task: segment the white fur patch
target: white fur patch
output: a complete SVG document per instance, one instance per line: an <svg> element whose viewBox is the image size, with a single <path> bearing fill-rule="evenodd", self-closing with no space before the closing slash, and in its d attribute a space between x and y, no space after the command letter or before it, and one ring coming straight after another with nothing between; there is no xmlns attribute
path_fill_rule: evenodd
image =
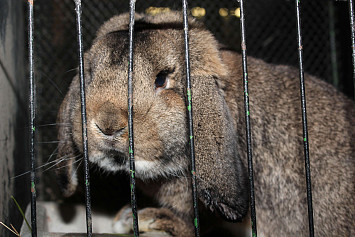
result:
<svg viewBox="0 0 355 237"><path fill-rule="evenodd" d="M182 174L183 168L177 163L171 163L164 165L161 162L157 161L137 160L135 162L136 173L137 177L143 179L156 178L160 176L165 176L165 177L170 175L174 176L178 176Z"/></svg>
<svg viewBox="0 0 355 237"><path fill-rule="evenodd" d="M135 169L136 177L143 179L152 179L157 178L163 176L163 177L172 176L182 176L184 169L184 165L180 162L169 162L168 164L164 164L157 160L152 161L150 160L144 160L135 158ZM106 171L113 172L123 171L130 172L130 165L128 159L124 165L118 165L111 159L106 157L98 152L95 154L92 153L89 157L90 161L97 164L100 167Z"/></svg>

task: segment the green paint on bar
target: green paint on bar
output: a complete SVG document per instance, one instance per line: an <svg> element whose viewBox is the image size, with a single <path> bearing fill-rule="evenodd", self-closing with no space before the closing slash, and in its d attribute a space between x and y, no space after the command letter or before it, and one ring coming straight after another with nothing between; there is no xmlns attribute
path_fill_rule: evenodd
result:
<svg viewBox="0 0 355 237"><path fill-rule="evenodd" d="M308 139L304 138L304 142L308 141L306 140Z"/></svg>
<svg viewBox="0 0 355 237"><path fill-rule="evenodd" d="M250 114L249 110L248 112L247 110L247 116L251 115Z"/></svg>
<svg viewBox="0 0 355 237"><path fill-rule="evenodd" d="M189 89L187 89L188 100L191 100L191 90Z"/></svg>
<svg viewBox="0 0 355 237"><path fill-rule="evenodd" d="M36 192L35 187L35 183L33 182L31 182L31 192L34 193Z"/></svg>
<svg viewBox="0 0 355 237"><path fill-rule="evenodd" d="M189 110L187 111L191 111L191 105L188 105L187 109Z"/></svg>
<svg viewBox="0 0 355 237"><path fill-rule="evenodd" d="M129 154L133 154L133 151L131 147L129 147Z"/></svg>
<svg viewBox="0 0 355 237"><path fill-rule="evenodd" d="M35 131L35 127L33 125L32 130Z"/></svg>
<svg viewBox="0 0 355 237"><path fill-rule="evenodd" d="M253 229L252 230L252 237L257 237L257 236ZM252 228L254 224L251 220L251 226Z"/></svg>
<svg viewBox="0 0 355 237"><path fill-rule="evenodd" d="M197 229L198 227L198 225L197 218L194 219L194 224Z"/></svg>
<svg viewBox="0 0 355 237"><path fill-rule="evenodd" d="M193 138L193 136L190 136L190 140L194 139Z"/></svg>

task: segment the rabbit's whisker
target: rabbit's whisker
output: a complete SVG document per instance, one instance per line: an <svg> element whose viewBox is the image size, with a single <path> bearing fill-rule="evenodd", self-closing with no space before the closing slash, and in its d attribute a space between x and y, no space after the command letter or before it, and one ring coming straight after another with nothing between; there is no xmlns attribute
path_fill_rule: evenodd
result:
<svg viewBox="0 0 355 237"><path fill-rule="evenodd" d="M74 164L80 161L81 160L83 159L81 158L75 161L71 164L70 164L56 168L55 170L56 170L60 169L65 168ZM47 169L42 172L44 172L54 167L63 161L64 160L60 161ZM70 158L73 159L78 158L76 157L72 157L74 158Z"/></svg>
<svg viewBox="0 0 355 237"><path fill-rule="evenodd" d="M62 143L65 141L41 141L36 143L40 144L53 144Z"/></svg>
<svg viewBox="0 0 355 237"><path fill-rule="evenodd" d="M53 156L57 154L58 147L56 147L49 157L46 162L47 163L50 161Z"/></svg>
<svg viewBox="0 0 355 237"><path fill-rule="evenodd" d="M80 160L79 158L77 162L76 160L73 164L78 162L79 160L80 162L74 172L74 175L71 177L75 177L79 168L82 163L84 159L82 158L80 158Z"/></svg>
<svg viewBox="0 0 355 237"><path fill-rule="evenodd" d="M45 124L37 125L37 127L42 127L57 126L64 126L71 127L71 124L69 123L48 123L50 124Z"/></svg>
<svg viewBox="0 0 355 237"><path fill-rule="evenodd" d="M54 163L57 163L49 168L49 169L53 167L62 162L66 160L69 160L77 158L79 156L74 156L76 157L70 157L72 158L67 157L63 158L59 158L59 162L58 159L54 160L55 161L48 162L40 166L36 167L37 168L34 170L38 170ZM23 173L13 177L10 179L15 179L30 173L32 171L27 171ZM43 171L43 172L47 170L49 170L47 169Z"/></svg>

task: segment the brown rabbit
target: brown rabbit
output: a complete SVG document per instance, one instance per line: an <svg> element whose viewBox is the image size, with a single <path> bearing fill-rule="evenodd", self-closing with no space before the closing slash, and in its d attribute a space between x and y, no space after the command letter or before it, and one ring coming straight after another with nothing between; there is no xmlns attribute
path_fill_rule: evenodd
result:
<svg viewBox="0 0 355 237"><path fill-rule="evenodd" d="M134 42L134 67L133 110L136 176L139 187L158 201L160 208L146 208L139 211L139 223L142 232L163 231L172 236L194 236L187 130L185 74L182 16L175 12L153 16L136 14ZM247 165L245 135L241 57L237 53L224 49L200 23L189 17L190 50L196 155L196 163L199 199L208 210L218 212L225 220L238 221L245 220L249 209L249 189L246 169ZM291 67L268 64L258 59L248 58L250 101L253 148L257 221L259 236L308 236L308 225L299 88L298 70ZM315 236L355 236L355 221L354 198L355 104L331 86L312 76L305 75L306 81L315 232ZM85 55L86 98L89 145L89 160L107 171L129 171L127 117L128 26L129 20L128 13L112 18L101 27L91 48ZM71 157L82 151L79 82L77 75L73 81L58 114L58 123L70 123L67 127L59 126L59 157ZM59 179L65 195L70 196L78 184L73 159L60 163L64 168L58 170ZM130 212L122 208L114 228L119 232L129 232L131 227Z"/></svg>

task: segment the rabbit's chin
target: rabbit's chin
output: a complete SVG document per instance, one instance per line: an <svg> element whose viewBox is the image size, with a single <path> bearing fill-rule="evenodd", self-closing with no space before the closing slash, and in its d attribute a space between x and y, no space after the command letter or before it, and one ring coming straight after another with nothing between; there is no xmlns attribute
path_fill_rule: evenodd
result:
<svg viewBox="0 0 355 237"><path fill-rule="evenodd" d="M158 160L146 160L135 158L135 173L136 177L143 180L157 179L163 177L180 177L184 175L186 168L183 162L170 161L166 161L162 162ZM129 159L124 159L124 162L120 163L116 162L113 158L104 156L90 156L90 162L97 164L101 168L106 171L111 172L119 172L123 171L129 173L130 169Z"/></svg>

